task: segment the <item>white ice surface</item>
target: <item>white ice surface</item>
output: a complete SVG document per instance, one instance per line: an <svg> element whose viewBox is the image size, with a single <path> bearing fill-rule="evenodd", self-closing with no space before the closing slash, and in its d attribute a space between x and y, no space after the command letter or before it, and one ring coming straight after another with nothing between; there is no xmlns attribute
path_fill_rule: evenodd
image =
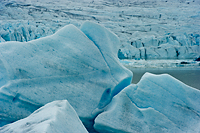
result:
<svg viewBox="0 0 200 133"><path fill-rule="evenodd" d="M13 123L0 127L0 132L3 133L12 133L10 132L17 133L66 133L66 132L73 133L88 133L88 132L84 126L73 108L68 102L67 100L63 100L61 101L54 101L43 106L35 111L29 116L23 119L17 121Z"/></svg>
<svg viewBox="0 0 200 133"><path fill-rule="evenodd" d="M62 100L67 99L72 106L74 108L81 119L86 125L91 122L98 113L111 101L112 97L118 93L122 89L130 84L132 79L132 73L121 64L120 63L117 57L117 48L119 48L119 38L105 28L97 24L90 22L86 22L82 27L83 32L74 26L72 25L67 25L54 34L50 36L27 42L10 42L0 43L0 59L1 75L3 78L1 82L0 95L0 117L2 124L8 123L25 117L38 108L46 104L55 100Z"/></svg>
<svg viewBox="0 0 200 133"><path fill-rule="evenodd" d="M181 132L186 133L196 133L200 131L200 91L194 88L188 86L167 74L159 75L154 75L147 72L142 78L138 84L133 84L129 86L124 89L112 99L111 103L107 106L107 110L96 117L94 126L97 131L102 132L116 132L123 133L127 132L136 133L145 133L149 132L158 133L164 132L163 133L171 132L176 133Z"/></svg>

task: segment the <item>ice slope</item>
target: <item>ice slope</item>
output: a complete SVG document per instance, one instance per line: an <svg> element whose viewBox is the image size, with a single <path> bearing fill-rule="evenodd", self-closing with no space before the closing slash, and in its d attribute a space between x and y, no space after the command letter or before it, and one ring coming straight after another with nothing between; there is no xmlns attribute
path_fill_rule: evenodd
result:
<svg viewBox="0 0 200 133"><path fill-rule="evenodd" d="M89 133L83 125L75 111L72 107L68 102L67 100L63 100L61 101L54 101L50 103L49 103L33 112L31 115L23 119L17 121L13 123L0 127L0 132L4 133L8 133L12 132L17 133L31 133L35 132L56 133L62 133L66 132L75 133Z"/></svg>
<svg viewBox="0 0 200 133"><path fill-rule="evenodd" d="M144 38L144 40L138 40L131 42L131 45L126 45L120 49L119 48L118 57L121 59L194 59L198 57L199 57L200 54L199 37L195 39L192 35L188 36L187 35L187 39L185 36L180 36L180 38L176 37L166 36L166 38L162 39L155 38L155 36L148 38L149 39ZM193 38L193 42L192 40Z"/></svg>
<svg viewBox="0 0 200 133"><path fill-rule="evenodd" d="M94 127L97 131L102 132L116 132L123 133L127 132L136 133L145 133L149 132L158 133L162 133L171 132L175 133L180 132L184 133L185 132L196 133L200 131L200 91L188 86L167 74L157 75L146 73L142 78L138 84L133 84L129 86L124 89L112 99L111 103L109 104L104 112L97 116Z"/></svg>
<svg viewBox="0 0 200 133"><path fill-rule="evenodd" d="M8 40L27 41L37 39L54 33L59 29L67 24L73 24L78 27L80 27L86 19L94 22L99 23L109 29L117 35L118 35L122 44L119 53L119 58L124 59L134 59L139 57L143 59L150 59L154 58L161 59L184 59L195 58L199 55L200 23L200 15L199 8L200 4L199 0L143 0L86 0L82 1L74 0L44 0L40 1L36 0L5 0L0 2L0 41ZM137 56L135 53L137 50ZM168 47L163 47L164 45Z"/></svg>
<svg viewBox="0 0 200 133"><path fill-rule="evenodd" d="M118 37L105 28L97 24L90 22L85 22L82 27L82 31L72 25L67 25L54 34L50 36L27 42L10 42L0 43L0 63L1 71L0 105L0 121L2 125L24 118L40 107L55 100L62 100L67 99L79 116L83 123L87 125L92 124L93 120L103 109L119 91L130 84L132 79L132 73L122 65L120 63L117 57L117 49L120 45Z"/></svg>

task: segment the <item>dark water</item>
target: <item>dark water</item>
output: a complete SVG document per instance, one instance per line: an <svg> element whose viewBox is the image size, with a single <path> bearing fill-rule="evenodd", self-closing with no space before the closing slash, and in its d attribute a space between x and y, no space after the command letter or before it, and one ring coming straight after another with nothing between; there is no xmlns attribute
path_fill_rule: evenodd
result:
<svg viewBox="0 0 200 133"><path fill-rule="evenodd" d="M132 83L136 84L137 83L138 83L142 76L145 72L149 72L155 74L168 74L172 76L186 84L190 86L200 90L200 69L196 69L182 68L172 68L174 69L170 68L136 68L126 67L133 72L133 78Z"/></svg>

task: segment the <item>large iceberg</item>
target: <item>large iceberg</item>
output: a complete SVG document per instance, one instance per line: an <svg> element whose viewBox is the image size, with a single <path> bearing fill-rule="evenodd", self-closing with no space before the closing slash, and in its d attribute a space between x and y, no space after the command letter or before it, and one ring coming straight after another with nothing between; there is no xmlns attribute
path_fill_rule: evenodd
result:
<svg viewBox="0 0 200 133"><path fill-rule="evenodd" d="M0 127L0 132L4 132L11 133L11 132L18 133L31 133L35 132L35 133L39 132L52 133L63 133L67 131L67 132L74 133L89 133L83 125L75 111L72 107L68 102L67 100L63 100L61 101L54 101L50 103L49 103L35 111L29 116L23 119L17 121L13 123Z"/></svg>
<svg viewBox="0 0 200 133"><path fill-rule="evenodd" d="M200 132L200 91L188 86L167 74L157 75L146 73L142 78L138 84L133 84L129 86L124 89L112 99L111 103L109 104L104 112L97 116L94 127L97 131L102 132L120 132L143 133L152 132L156 133L167 132L188 132L193 133Z"/></svg>
<svg viewBox="0 0 200 133"><path fill-rule="evenodd" d="M0 125L4 125L11 122L24 118L40 107L55 100L62 100L67 99L85 125L89 125L93 123L93 119L97 116L116 94L131 83L133 73L121 65L117 57L117 51L120 45L118 37L100 25L90 22L86 22L82 25L81 30L72 25L67 25L54 34L46 37L27 42L6 42L0 44L0 73L1 77L0 84Z"/></svg>

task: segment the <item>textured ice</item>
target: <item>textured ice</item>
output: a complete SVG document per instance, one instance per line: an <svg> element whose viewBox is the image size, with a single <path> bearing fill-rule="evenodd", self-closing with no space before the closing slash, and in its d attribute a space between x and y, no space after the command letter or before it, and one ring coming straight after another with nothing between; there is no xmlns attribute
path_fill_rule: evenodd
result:
<svg viewBox="0 0 200 133"><path fill-rule="evenodd" d="M38 25L32 22L29 22L28 20L28 22L24 24L20 22L14 24L10 22L4 24L3 22L2 25L0 27L2 29L0 33L1 38L5 40L3 41L16 41L23 42L33 40L50 35L52 35L55 31L55 29L53 28L48 27L44 25Z"/></svg>
<svg viewBox="0 0 200 133"><path fill-rule="evenodd" d="M199 0L156 0L84 0L80 1L76 0L45 0L41 1L33 0L5 0L0 2L0 36L6 41L27 41L37 39L54 33L59 29L67 24L73 24L78 27L79 27L87 20L99 23L118 35L122 43L120 53L119 54L121 59L133 59L138 58L135 54L135 49L128 47L131 46L137 49L137 53L139 49L140 58L143 59L155 58L160 59L176 59L191 58L193 59L199 56L200 25L199 8L200 4ZM159 47L164 44L169 46L166 48L161 48ZM193 45L198 46L194 51ZM160 54L160 51L165 51L164 54ZM145 50L150 54L145 55ZM155 47L152 49L148 48L150 47ZM183 54L178 55L182 51ZM184 52L180 49L185 49ZM178 47L184 47L182 48L176 48Z"/></svg>
<svg viewBox="0 0 200 133"><path fill-rule="evenodd" d="M72 25L68 25L61 29L53 35L27 42L6 42L0 44L0 60L1 58L0 66L2 81L1 79L0 98L0 114L1 124L3 124L18 120L27 116L40 107L55 100L60 100L67 99L79 116L83 122L86 125L92 121L96 115L102 111L105 106L109 103L114 95L115 95L125 87L129 85L132 79L132 73L122 65L120 63L117 57L117 49L120 45L118 37L100 25L90 22L86 22L82 27L82 31Z"/></svg>
<svg viewBox="0 0 200 133"><path fill-rule="evenodd" d="M165 132L191 132L191 133L200 131L200 91L194 88L188 86L167 74L159 75L154 75L147 72L142 78L138 84L133 84L129 86L124 89L112 99L111 103L107 106L106 110L98 116L95 120L95 129L100 132L129 132L133 133L136 132L143 133L152 132L156 133Z"/></svg>
<svg viewBox="0 0 200 133"><path fill-rule="evenodd" d="M179 42L175 40L176 41L166 41L165 43L161 43L161 41L155 40L157 41L152 40L147 42L148 45L144 45L146 44L142 42L143 46L138 46L138 42L132 43L131 42L132 47L128 45L125 45L122 49L121 47L118 53L118 57L121 59L135 59L139 58L144 59L194 59L200 55L200 48L199 44L182 44ZM139 52L135 53L135 48L139 50ZM140 56L136 56L136 54L138 55ZM140 41L139 45L141 43Z"/></svg>
<svg viewBox="0 0 200 133"><path fill-rule="evenodd" d="M86 126L92 125L93 120L99 113L104 111L104 107L109 103L113 97L125 87L130 84L132 74L121 66L117 58L117 51L119 47L118 56L121 59L136 59L138 64L134 63L134 67L148 66L152 67L165 66L179 66L191 65L193 68L193 62L189 60L189 64L183 64L179 61L175 61L164 60L164 63L155 61L143 60L141 59L183 59L188 58L192 59L199 57L200 49L199 43L200 37L199 0L175 0L171 1L167 0L96 0L44 0L40 1L36 0L1 0L0 3L0 91L0 126L17 120L27 116L40 107L51 101L67 99ZM176 125L172 124L168 117L160 111L151 106L143 110L129 101L131 107L135 112L140 111L149 118L142 123L148 125L143 129L146 131L161 129L164 131L180 131ZM128 127L129 121L128 124L121 123L115 128L106 127L105 130L121 131L120 126L127 126L127 130L131 130L135 126ZM100 26L89 22L82 24L87 20L94 22L99 23L115 33L119 38L114 35ZM124 101L118 101L119 109L127 101L125 94ZM159 125L150 129L152 121ZM131 65L136 61L121 61ZM101 125L94 126L100 131L102 131ZM122 96L123 91L112 100L115 101L117 97ZM11 42L4 43L8 41L28 42L24 43ZM66 24L74 24L76 27L70 25L65 27ZM160 123L165 129L159 127ZM112 120L108 122L115 124ZM119 39L122 45L120 48ZM154 114L151 118L149 114ZM200 64L194 63L195 66ZM138 131L141 129L133 129ZM151 62L158 62L156 64ZM104 112L103 115L108 112ZM157 121L154 120L154 116Z"/></svg>
<svg viewBox="0 0 200 133"><path fill-rule="evenodd" d="M72 107L68 102L67 100L64 100L60 101L54 101L50 103L49 103L35 111L29 116L23 119L17 121L13 123L0 127L0 132L3 133L12 133L10 132L19 133L31 133L35 132L56 133L62 133L66 132L75 133L88 133L75 111Z"/></svg>

